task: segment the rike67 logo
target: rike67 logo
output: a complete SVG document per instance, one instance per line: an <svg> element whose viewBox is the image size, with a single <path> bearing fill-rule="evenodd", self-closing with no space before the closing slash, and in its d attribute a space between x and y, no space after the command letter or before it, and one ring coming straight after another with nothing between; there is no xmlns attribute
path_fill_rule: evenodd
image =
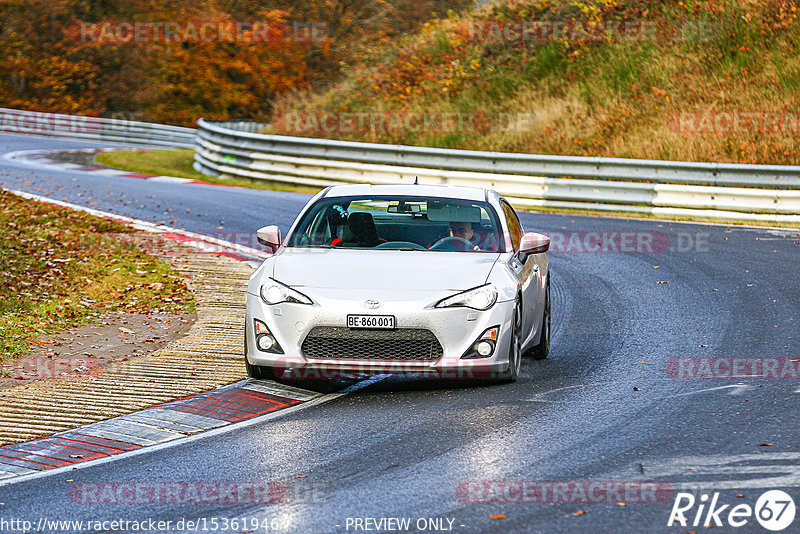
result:
<svg viewBox="0 0 800 534"><path fill-rule="evenodd" d="M720 493L716 492L710 497L705 493L696 498L692 493L677 492L667 526L720 527L724 526L741 527L751 522L753 518L764 528L771 531L781 531L791 525L795 518L796 510L794 501L790 495L780 490L769 490L760 496L753 508L748 504L739 504L734 506L719 503Z"/></svg>

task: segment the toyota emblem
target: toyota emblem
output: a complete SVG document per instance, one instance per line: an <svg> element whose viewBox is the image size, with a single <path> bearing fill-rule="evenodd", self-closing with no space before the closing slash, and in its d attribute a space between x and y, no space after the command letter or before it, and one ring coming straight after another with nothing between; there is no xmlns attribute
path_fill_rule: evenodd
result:
<svg viewBox="0 0 800 534"><path fill-rule="evenodd" d="M381 302L377 300L369 299L364 301L364 304L366 308L371 309L376 309L380 307L381 306Z"/></svg>

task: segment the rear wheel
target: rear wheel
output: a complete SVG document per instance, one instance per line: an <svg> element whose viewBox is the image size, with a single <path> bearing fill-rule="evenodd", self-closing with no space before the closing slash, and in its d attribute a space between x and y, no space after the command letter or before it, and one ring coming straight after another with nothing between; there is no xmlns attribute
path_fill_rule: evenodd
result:
<svg viewBox="0 0 800 534"><path fill-rule="evenodd" d="M549 350L551 330L551 312L550 289L550 285L548 281L545 297L545 305L542 319L540 340L538 344L529 351L530 356L538 360L545 359L549 354Z"/></svg>

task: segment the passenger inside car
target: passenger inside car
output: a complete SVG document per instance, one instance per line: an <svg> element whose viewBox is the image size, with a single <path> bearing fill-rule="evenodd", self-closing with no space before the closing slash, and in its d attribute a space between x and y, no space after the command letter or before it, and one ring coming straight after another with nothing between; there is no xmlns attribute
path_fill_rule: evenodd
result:
<svg viewBox="0 0 800 534"><path fill-rule="evenodd" d="M331 244L335 246L348 247L373 247L386 242L386 240L380 238L372 215L364 212L355 212L350 214L347 218L342 237L333 240Z"/></svg>

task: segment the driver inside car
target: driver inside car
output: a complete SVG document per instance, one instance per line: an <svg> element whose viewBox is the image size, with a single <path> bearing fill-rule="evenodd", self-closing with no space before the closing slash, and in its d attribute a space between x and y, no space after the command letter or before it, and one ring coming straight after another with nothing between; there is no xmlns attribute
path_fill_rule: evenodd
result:
<svg viewBox="0 0 800 534"><path fill-rule="evenodd" d="M470 222L450 222L449 227L449 235L452 237L456 237L464 239L473 244L473 250L478 251L482 249L474 242L475 233Z"/></svg>

